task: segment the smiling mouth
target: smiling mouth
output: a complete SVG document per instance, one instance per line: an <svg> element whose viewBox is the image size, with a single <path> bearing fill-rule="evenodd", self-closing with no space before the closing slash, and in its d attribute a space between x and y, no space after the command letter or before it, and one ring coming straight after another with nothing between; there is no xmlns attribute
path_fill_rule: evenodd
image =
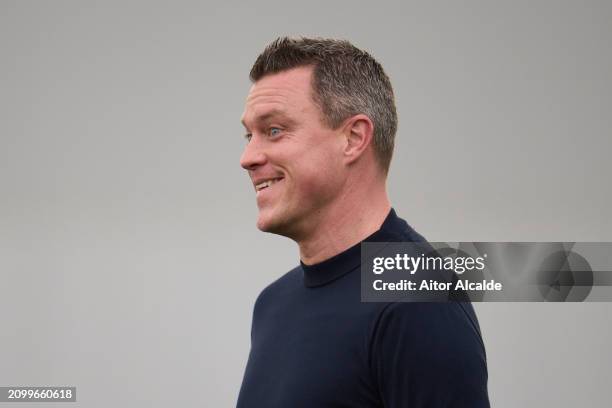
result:
<svg viewBox="0 0 612 408"><path fill-rule="evenodd" d="M280 178L275 178L264 181L256 185L255 186L256 192L259 192L271 186L279 181L283 179L283 177L278 177Z"/></svg>

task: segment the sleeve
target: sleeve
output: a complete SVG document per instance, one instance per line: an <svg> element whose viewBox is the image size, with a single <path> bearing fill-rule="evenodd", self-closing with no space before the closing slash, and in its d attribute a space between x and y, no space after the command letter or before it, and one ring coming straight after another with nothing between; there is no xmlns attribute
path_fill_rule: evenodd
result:
<svg viewBox="0 0 612 408"><path fill-rule="evenodd" d="M470 303L445 302L443 303L392 303L385 306L379 314L372 334L370 346L370 368L381 399L385 408L464 408L489 408L487 385L488 376L486 362L486 356L476 316Z"/></svg>

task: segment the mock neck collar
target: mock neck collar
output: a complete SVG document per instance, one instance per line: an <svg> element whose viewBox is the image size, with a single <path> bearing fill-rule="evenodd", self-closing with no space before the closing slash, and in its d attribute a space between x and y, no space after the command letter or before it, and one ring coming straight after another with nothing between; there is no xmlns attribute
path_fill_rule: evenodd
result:
<svg viewBox="0 0 612 408"><path fill-rule="evenodd" d="M359 267L361 260L361 242L387 242L410 241L419 241L424 239L418 234L402 219L397 216L392 207L389 213L380 228L375 232L360 242L346 250L328 259L319 263L311 265L306 265L300 261L303 272L305 287L313 287L322 286L335 280Z"/></svg>

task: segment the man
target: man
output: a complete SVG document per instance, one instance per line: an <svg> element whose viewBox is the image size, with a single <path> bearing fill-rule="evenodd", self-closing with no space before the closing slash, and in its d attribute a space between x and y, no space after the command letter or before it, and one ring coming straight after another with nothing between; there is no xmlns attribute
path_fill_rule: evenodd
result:
<svg viewBox="0 0 612 408"><path fill-rule="evenodd" d="M255 304L251 336L251 350L238 400L238 407L471 407L488 407L486 357L476 317L470 303L360 303L360 242L365 241L423 241L422 237L392 211L386 190L386 178L392 156L397 120L392 87L381 66L368 54L345 41L303 38L299 39L280 38L269 45L257 59L250 74L253 84L248 95L242 120L248 141L240 161L253 183L259 212L256 226L261 230L287 236L299 245L300 264L262 291Z"/></svg>

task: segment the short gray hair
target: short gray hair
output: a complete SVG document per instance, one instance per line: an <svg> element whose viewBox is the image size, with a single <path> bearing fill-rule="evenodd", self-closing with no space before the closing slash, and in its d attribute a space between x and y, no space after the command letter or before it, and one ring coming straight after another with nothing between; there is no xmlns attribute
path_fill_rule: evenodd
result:
<svg viewBox="0 0 612 408"><path fill-rule="evenodd" d="M359 49L346 40L318 38L299 38L281 37L271 42L257 58L250 72L250 80L255 82L267 75L303 66L313 66L313 99L322 111L324 123L334 129L341 125L344 120L356 114L366 114L374 123L374 148L378 160L384 172L388 172L393 152L395 135L397 130L397 115L392 86L381 65L368 53Z"/></svg>

